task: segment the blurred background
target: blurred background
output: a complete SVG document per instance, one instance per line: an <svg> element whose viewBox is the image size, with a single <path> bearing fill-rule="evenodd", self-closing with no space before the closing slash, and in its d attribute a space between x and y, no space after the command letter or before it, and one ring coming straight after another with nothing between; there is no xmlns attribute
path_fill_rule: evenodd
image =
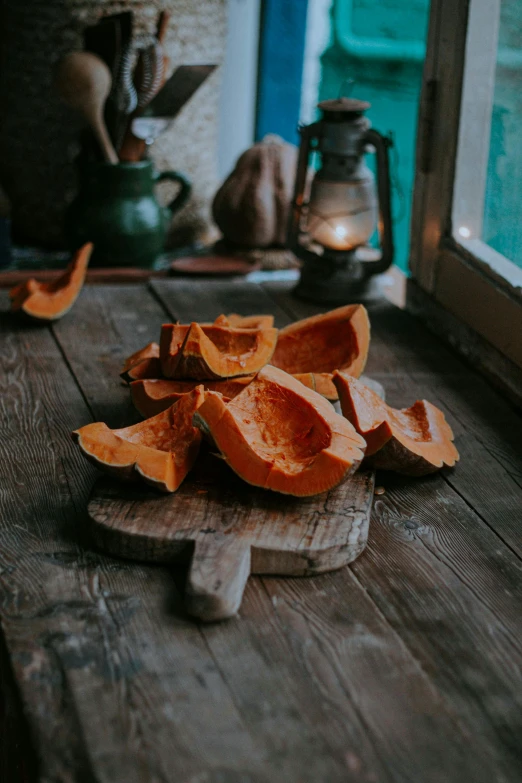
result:
<svg viewBox="0 0 522 783"><path fill-rule="evenodd" d="M189 200L174 216L169 229L170 247L212 242L220 235L211 217L211 200L242 152L269 133L297 145L297 125L317 119L317 101L347 95L371 102L367 114L374 127L393 136L394 146L391 152L392 206L395 234L395 264L407 270L417 119L430 0L176 0L109 2L105 0L3 0L1 31L0 102L3 108L0 126L0 184L10 209L13 239L18 246L64 249L64 213L78 189L77 156L84 121L67 107L52 88L53 68L64 54L84 47L85 29L109 15L132 11L133 37L152 36L161 10L171 13L163 45L170 75L177 66L210 63L218 66L182 109L172 124L154 143L149 153L157 170L173 169L183 172L193 185ZM520 0L503 0L484 216L484 241L522 266L522 230L517 208L522 178L522 146L518 141L522 110L520 38L522 13ZM165 203L177 191L174 183L163 184L160 197Z"/></svg>

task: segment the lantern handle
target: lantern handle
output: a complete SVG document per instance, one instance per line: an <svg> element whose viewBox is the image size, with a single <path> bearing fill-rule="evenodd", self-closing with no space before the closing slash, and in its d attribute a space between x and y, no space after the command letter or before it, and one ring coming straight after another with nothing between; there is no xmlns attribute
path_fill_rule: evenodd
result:
<svg viewBox="0 0 522 783"><path fill-rule="evenodd" d="M391 195L389 149L394 144L390 136L385 136L370 127L363 138L363 144L370 144L375 147L377 159L377 181L379 212L378 227L379 239L381 250L381 258L376 260L361 261L366 275L380 274L386 271L392 264L394 254L393 231L391 208Z"/></svg>
<svg viewBox="0 0 522 783"><path fill-rule="evenodd" d="M301 211L304 204L304 198L308 168L308 162L311 148L312 140L319 137L321 125L319 121L308 125L300 125L298 129L301 139L296 170L296 174L293 197L290 210L288 225L287 246L296 253L299 243L299 236L301 232Z"/></svg>

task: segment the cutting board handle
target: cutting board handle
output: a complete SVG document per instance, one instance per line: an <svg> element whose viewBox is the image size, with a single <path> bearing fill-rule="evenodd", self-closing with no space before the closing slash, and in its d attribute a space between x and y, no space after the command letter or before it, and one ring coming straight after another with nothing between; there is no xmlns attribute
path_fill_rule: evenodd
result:
<svg viewBox="0 0 522 783"><path fill-rule="evenodd" d="M189 614L203 621L208 622L227 619L235 615L240 607L244 591L250 572L251 554L249 545L226 534L210 531L201 534L201 538L197 539L187 579L185 594L185 605Z"/></svg>

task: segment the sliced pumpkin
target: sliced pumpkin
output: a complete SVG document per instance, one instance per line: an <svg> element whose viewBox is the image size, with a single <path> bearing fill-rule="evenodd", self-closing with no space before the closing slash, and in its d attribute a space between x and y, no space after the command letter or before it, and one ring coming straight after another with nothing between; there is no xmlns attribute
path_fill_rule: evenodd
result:
<svg viewBox="0 0 522 783"><path fill-rule="evenodd" d="M338 369L346 372L355 377L359 377L362 373L366 362L370 339L370 324L367 312L363 305L349 305L332 310L325 314L316 315L296 322L280 330L277 344L271 364L292 374L315 373L331 373Z"/></svg>
<svg viewBox="0 0 522 783"><path fill-rule="evenodd" d="M10 290L11 311L19 311L33 319L41 321L52 321L60 319L70 310L77 298L83 286L93 247L92 243L87 243L77 251L63 274L57 279L50 283L42 283L32 278Z"/></svg>
<svg viewBox="0 0 522 783"><path fill-rule="evenodd" d="M308 388L313 390L333 403L338 400L338 393L333 381L333 375L330 373L303 373L299 374L294 374L294 377Z"/></svg>
<svg viewBox="0 0 522 783"><path fill-rule="evenodd" d="M387 405L376 392L345 373L335 372L334 381L338 391L343 414L366 440L366 462L374 468L394 471L406 475L420 476L434 472L445 466L453 466L460 456L453 442L453 433L442 412L426 400L418 401L408 409L398 410Z"/></svg>
<svg viewBox="0 0 522 783"><path fill-rule="evenodd" d="M130 383L135 380L161 377L161 365L159 357L159 346L157 342L152 342L147 345L127 358L120 374L123 379Z"/></svg>
<svg viewBox="0 0 522 783"><path fill-rule="evenodd" d="M201 325L195 322L189 325L165 324L162 328L160 343L160 353L162 373L165 378L207 380L228 378L256 373L270 360L276 345L278 331L274 328L260 329L243 329L210 325Z"/></svg>
<svg viewBox="0 0 522 783"><path fill-rule="evenodd" d="M296 496L309 496L325 492L340 483L357 468L363 457L365 442L348 421L336 413L325 399L280 369L268 366L261 370L253 381L228 404L218 392L208 392L205 401L195 414L194 421L212 440L232 469L247 482L253 485Z"/></svg>
<svg viewBox="0 0 522 783"><path fill-rule="evenodd" d="M193 415L204 401L205 393L202 386L198 386L165 411L136 425L121 429L111 430L106 424L98 422L87 425L72 433L84 455L103 471L124 480L141 479L161 492L174 492L180 485L196 460L201 440L201 432L193 426Z"/></svg>
<svg viewBox="0 0 522 783"><path fill-rule="evenodd" d="M159 358L159 344L155 342L151 342L141 349L129 356L125 361L122 370L122 374L143 361L143 360L151 358Z"/></svg>
<svg viewBox="0 0 522 783"><path fill-rule="evenodd" d="M131 383L136 380L145 379L152 379L161 378L162 374L161 369L161 363L159 358L151 358L143 360L126 371L121 373L122 379L129 383Z"/></svg>
<svg viewBox="0 0 522 783"><path fill-rule="evenodd" d="M131 397L134 405L141 415L145 417L151 417L171 406L185 394L191 391L201 382L195 381L182 381L159 379L134 380L130 385ZM215 381L204 381L202 384L205 390L219 391L225 398L230 399L236 396L252 381L255 376L251 375L237 378Z"/></svg>
<svg viewBox="0 0 522 783"><path fill-rule="evenodd" d="M223 326L227 326L237 328L270 328L274 326L274 316L270 315L261 315L243 316L233 313L231 314L218 316L214 322L214 325Z"/></svg>

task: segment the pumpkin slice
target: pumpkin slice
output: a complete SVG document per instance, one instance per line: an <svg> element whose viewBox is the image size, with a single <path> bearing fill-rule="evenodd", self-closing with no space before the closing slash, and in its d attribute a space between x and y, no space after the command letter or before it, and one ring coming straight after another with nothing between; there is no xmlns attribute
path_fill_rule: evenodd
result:
<svg viewBox="0 0 522 783"><path fill-rule="evenodd" d="M300 374L294 374L294 377L308 388L313 390L333 403L339 399L337 390L333 382L333 375L330 373L304 373Z"/></svg>
<svg viewBox="0 0 522 783"><path fill-rule="evenodd" d="M150 358L159 358L159 344L155 342L151 342L141 349L131 355L126 359L122 370L122 374L143 361Z"/></svg>
<svg viewBox="0 0 522 783"><path fill-rule="evenodd" d="M221 326L225 326L237 328L270 328L274 326L274 316L270 315L261 315L243 316L233 313L231 314L218 316L214 322L214 325Z"/></svg>
<svg viewBox="0 0 522 783"><path fill-rule="evenodd" d="M121 373L121 378L128 383L131 383L136 380L147 379L154 379L162 377L160 358L150 358L143 360L128 370Z"/></svg>
<svg viewBox="0 0 522 783"><path fill-rule="evenodd" d="M356 378L362 374L367 359L370 337L370 324L365 306L360 305L348 305L329 312L301 320L281 330L271 364L292 374L315 373L330 373L336 370L343 370Z"/></svg>
<svg viewBox="0 0 522 783"><path fill-rule="evenodd" d="M161 492L174 492L180 485L196 460L201 440L201 433L192 423L193 415L204 401L205 393L202 386L198 386L191 392L183 396L177 403L158 415L133 426L121 429L111 430L106 424L99 422L88 424L73 433L84 455L103 471L124 480L141 479Z"/></svg>
<svg viewBox="0 0 522 783"><path fill-rule="evenodd" d="M311 496L331 489L356 470L362 459L365 442L348 421L336 413L325 399L283 371L267 365L241 393L228 403L217 392L208 392L205 401L195 414L194 421L212 440L232 469L249 484L296 496Z"/></svg>
<svg viewBox="0 0 522 783"><path fill-rule="evenodd" d="M201 382L195 381L182 381L159 379L134 380L130 385L132 401L139 413L146 418L157 414L169 407L187 393L191 391ZM255 378L254 374L237 378L217 381L204 381L202 384L205 390L219 391L225 398L230 399L236 396Z"/></svg>
<svg viewBox="0 0 522 783"><path fill-rule="evenodd" d="M207 380L228 378L256 373L269 362L275 348L278 332L276 328L258 329L242 329L227 327L201 325L195 322L189 325L165 324L162 328L160 343L160 353L162 373L165 378Z"/></svg>
<svg viewBox="0 0 522 783"><path fill-rule="evenodd" d="M129 383L135 380L142 379L157 378L161 377L161 364L159 358L159 347L158 343L152 342L147 345L127 358L120 374L123 379Z"/></svg>
<svg viewBox="0 0 522 783"><path fill-rule="evenodd" d="M70 310L77 298L83 286L93 247L92 243L86 243L74 255L64 274L57 279L50 283L42 283L32 278L10 290L11 310L22 312L33 319L41 321L52 321L60 319Z"/></svg>
<svg viewBox="0 0 522 783"><path fill-rule="evenodd" d="M366 460L372 467L387 470L392 470L405 475L420 476L434 472L445 466L453 466L460 456L453 442L453 433L442 412L428 401L418 401L408 409L398 410L390 407L371 389L347 374L336 372L333 378L338 391L343 414L367 441Z"/></svg>

